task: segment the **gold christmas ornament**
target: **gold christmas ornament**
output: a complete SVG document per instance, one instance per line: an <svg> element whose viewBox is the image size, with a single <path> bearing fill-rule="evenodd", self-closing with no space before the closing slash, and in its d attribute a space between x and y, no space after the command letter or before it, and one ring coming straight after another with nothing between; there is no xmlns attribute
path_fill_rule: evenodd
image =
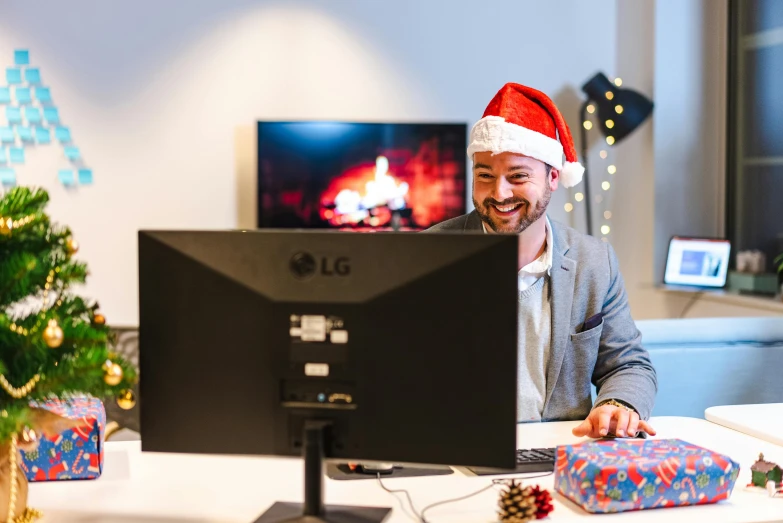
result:
<svg viewBox="0 0 783 523"><path fill-rule="evenodd" d="M96 313L93 318L93 323L96 325L104 325L106 322L105 316L99 313Z"/></svg>
<svg viewBox="0 0 783 523"><path fill-rule="evenodd" d="M4 375L0 374L0 387L11 396L16 399L21 399L28 395L35 387L42 377L38 374L34 375L26 384L18 388L11 385ZM3 410L0 416L7 417L7 411Z"/></svg>
<svg viewBox="0 0 783 523"><path fill-rule="evenodd" d="M133 408L136 404L136 400L135 395L133 391L129 389L123 389L119 394L116 399L118 406L124 410L129 410Z"/></svg>
<svg viewBox="0 0 783 523"><path fill-rule="evenodd" d="M68 252L72 255L78 252L79 246L78 242L71 237L70 236L67 240L66 245Z"/></svg>
<svg viewBox="0 0 783 523"><path fill-rule="evenodd" d="M111 386L116 386L121 382L123 375L123 370L117 363L113 363L106 372L104 379L105 383Z"/></svg>
<svg viewBox="0 0 783 523"><path fill-rule="evenodd" d="M58 324L56 320L49 320L48 324L43 333L43 338L49 348L57 348L61 346L64 340L64 334L62 328Z"/></svg>
<svg viewBox="0 0 783 523"><path fill-rule="evenodd" d="M12 230L13 224L12 220L9 218L0 218L0 234L5 235L5 236L10 235Z"/></svg>
<svg viewBox="0 0 783 523"><path fill-rule="evenodd" d="M113 362L109 359L107 359L102 366L102 369L107 373L113 364Z"/></svg>

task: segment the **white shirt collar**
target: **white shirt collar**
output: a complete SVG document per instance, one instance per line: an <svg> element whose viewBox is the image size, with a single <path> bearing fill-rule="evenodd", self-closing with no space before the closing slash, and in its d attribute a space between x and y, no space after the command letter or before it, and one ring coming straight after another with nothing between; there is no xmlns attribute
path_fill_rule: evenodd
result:
<svg viewBox="0 0 783 523"><path fill-rule="evenodd" d="M545 216L546 222L545 226L546 230L546 243L544 252L536 259L525 266L519 271L520 275L524 273L527 274L541 276L544 274L551 275L551 270L553 261L553 257L552 253L554 244L551 224L547 216ZM482 220L482 226L484 233L487 233L486 226Z"/></svg>

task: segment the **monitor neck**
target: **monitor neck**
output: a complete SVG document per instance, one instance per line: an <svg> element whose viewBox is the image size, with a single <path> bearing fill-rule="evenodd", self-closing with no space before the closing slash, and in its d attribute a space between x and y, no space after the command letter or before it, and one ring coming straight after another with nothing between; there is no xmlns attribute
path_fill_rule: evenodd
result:
<svg viewBox="0 0 783 523"><path fill-rule="evenodd" d="M324 516L323 492L324 474L323 466L324 462L324 450L325 430L332 424L327 421L306 420L304 427L304 441L303 452L305 473L304 480L304 505L303 516Z"/></svg>

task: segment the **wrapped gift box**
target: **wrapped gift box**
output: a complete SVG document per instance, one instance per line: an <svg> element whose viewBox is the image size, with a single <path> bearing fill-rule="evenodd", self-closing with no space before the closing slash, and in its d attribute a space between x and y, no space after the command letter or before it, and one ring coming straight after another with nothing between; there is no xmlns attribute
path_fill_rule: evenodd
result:
<svg viewBox="0 0 783 523"><path fill-rule="evenodd" d="M104 435L106 417L104 407L100 400L93 398L80 398L67 401L49 401L34 405L67 418L79 421L79 425L60 434L53 438L41 437L38 448L31 452L23 452L21 465L29 481L47 481L73 479L94 479L99 477L102 471Z"/></svg>
<svg viewBox="0 0 783 523"><path fill-rule="evenodd" d="M655 508L714 503L729 497L739 472L739 465L727 457L677 439L659 440L625 440L618 439L592 441L570 446L558 447L556 454L555 489L590 513L606 513Z"/></svg>

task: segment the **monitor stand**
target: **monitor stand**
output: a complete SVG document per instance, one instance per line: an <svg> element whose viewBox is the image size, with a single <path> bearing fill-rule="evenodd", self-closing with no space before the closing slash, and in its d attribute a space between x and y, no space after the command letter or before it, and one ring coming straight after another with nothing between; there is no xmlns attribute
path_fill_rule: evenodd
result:
<svg viewBox="0 0 783 523"><path fill-rule="evenodd" d="M324 451L325 429L331 423L322 421L306 421L304 429L304 447L303 451L305 475L304 503L275 502L255 523L381 523L386 520L391 512L391 508L323 505Z"/></svg>

